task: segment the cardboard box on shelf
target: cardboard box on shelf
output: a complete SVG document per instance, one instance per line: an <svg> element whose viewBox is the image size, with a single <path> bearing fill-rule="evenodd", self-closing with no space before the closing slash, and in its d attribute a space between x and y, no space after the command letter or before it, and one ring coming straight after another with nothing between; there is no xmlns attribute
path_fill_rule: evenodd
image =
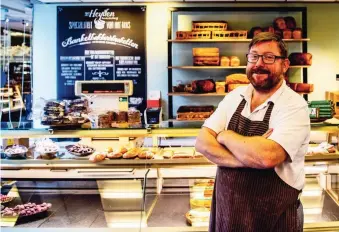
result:
<svg viewBox="0 0 339 232"><path fill-rule="evenodd" d="M339 115L339 91L326 91L325 95L325 99L327 100L331 100L332 101L334 105L335 113L337 115Z"/></svg>

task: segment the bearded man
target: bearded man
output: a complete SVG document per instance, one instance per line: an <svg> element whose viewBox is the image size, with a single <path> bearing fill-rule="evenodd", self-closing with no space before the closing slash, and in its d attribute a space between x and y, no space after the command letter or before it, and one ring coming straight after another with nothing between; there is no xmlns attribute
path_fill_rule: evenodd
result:
<svg viewBox="0 0 339 232"><path fill-rule="evenodd" d="M307 103L303 98L287 86L284 77L289 67L286 45L278 35L264 32L254 37L249 46L246 73L251 84L247 87L240 87L234 90L223 99L214 113L205 122L196 140L196 150L204 154L206 158L218 166L217 171L212 201L209 232L226 232L230 231L243 232L251 231L258 232L290 232L303 231L303 211L300 199L300 194L305 182L304 165L304 157L308 148L310 133L310 122Z"/></svg>

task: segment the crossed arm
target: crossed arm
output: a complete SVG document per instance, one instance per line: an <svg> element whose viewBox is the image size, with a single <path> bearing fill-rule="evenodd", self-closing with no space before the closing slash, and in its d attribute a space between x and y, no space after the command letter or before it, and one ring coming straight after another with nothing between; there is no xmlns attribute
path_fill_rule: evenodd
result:
<svg viewBox="0 0 339 232"><path fill-rule="evenodd" d="M272 140L267 139L271 134L273 130L271 129L266 132L263 136L257 136L249 137L240 135L230 130L225 130L218 134L217 134L212 130L206 127L203 127L197 138L196 144L195 146L197 151L201 152L208 159L219 166L222 166L234 168L247 167L261 169L271 168L274 167L285 160L287 156L286 151L279 144Z"/></svg>

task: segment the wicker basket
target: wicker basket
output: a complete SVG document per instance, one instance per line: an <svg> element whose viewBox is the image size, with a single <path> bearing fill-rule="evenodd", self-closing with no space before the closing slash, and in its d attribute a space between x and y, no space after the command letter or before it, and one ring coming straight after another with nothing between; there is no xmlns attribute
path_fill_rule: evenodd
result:
<svg viewBox="0 0 339 232"><path fill-rule="evenodd" d="M180 40L181 39L211 39L211 31L177 31L176 34L176 39Z"/></svg>
<svg viewBox="0 0 339 232"><path fill-rule="evenodd" d="M247 31L243 30L236 30L232 31L213 31L212 34L212 39L219 39L223 40L232 39L247 39Z"/></svg>
<svg viewBox="0 0 339 232"><path fill-rule="evenodd" d="M218 66L220 62L220 60L219 56L217 57L205 57L199 56L201 57L193 57L193 62L194 66Z"/></svg>
<svg viewBox="0 0 339 232"><path fill-rule="evenodd" d="M192 31L223 31L227 30L227 22L223 21L213 21L206 22L200 21L193 21L192 24Z"/></svg>

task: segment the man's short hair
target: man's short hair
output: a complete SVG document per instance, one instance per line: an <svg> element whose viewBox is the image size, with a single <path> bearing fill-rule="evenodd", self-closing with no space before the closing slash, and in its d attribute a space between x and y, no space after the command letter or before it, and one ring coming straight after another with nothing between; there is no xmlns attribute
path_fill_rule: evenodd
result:
<svg viewBox="0 0 339 232"><path fill-rule="evenodd" d="M285 42L283 41L281 37L273 33L269 32L260 32L262 33L258 33L252 40L249 45L249 50L256 44L263 42L277 41L275 42L277 42L280 49L281 55L282 56L287 57L287 46Z"/></svg>

